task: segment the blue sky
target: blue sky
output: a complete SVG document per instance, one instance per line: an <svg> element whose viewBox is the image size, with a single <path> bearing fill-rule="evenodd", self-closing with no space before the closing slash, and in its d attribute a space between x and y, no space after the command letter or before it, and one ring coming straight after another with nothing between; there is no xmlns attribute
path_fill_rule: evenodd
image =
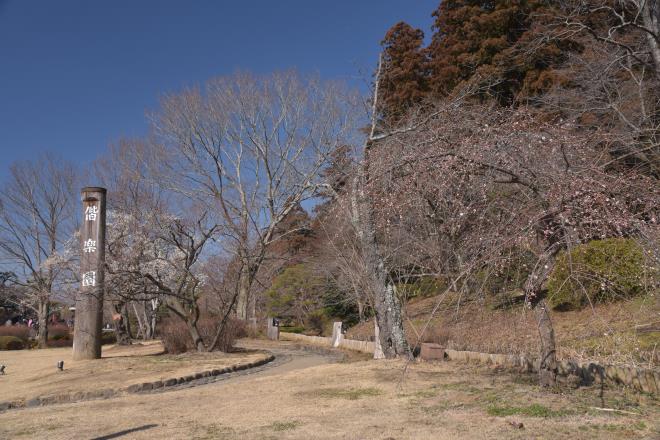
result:
<svg viewBox="0 0 660 440"><path fill-rule="evenodd" d="M107 145L125 136L138 136L146 133L145 111L156 108L159 95L240 69L261 73L290 68L306 72L319 72L323 78L343 79L361 87L379 54L379 43L387 29L401 19L430 33L431 15L439 0L269 0L216 1L204 0L121 0L103 1L81 0L0 0L0 149L1 153L0 179L6 179L10 162L27 159L46 151L54 151L84 167L106 151Z"/></svg>

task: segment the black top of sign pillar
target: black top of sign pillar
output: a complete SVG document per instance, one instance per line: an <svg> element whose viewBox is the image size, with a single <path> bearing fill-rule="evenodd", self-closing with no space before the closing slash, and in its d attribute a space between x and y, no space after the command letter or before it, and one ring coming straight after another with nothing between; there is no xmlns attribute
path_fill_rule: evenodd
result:
<svg viewBox="0 0 660 440"><path fill-rule="evenodd" d="M107 192L106 188L100 187L84 187L83 189L82 187L81 193L88 192L96 192L105 193Z"/></svg>

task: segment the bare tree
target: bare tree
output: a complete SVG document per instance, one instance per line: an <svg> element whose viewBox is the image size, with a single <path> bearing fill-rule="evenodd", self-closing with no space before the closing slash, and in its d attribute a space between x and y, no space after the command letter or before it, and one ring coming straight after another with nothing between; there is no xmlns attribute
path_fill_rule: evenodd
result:
<svg viewBox="0 0 660 440"><path fill-rule="evenodd" d="M351 108L356 96L338 84L322 82L315 78L304 78L291 71L264 77L241 74L210 80L203 93L196 88L163 98L159 112L151 117L159 148L157 155L166 162L159 170L161 181L168 182L170 189L202 201L221 218L223 251L236 259L238 276L236 313L241 319L255 318L256 298L250 293L269 246L276 238L275 229L293 208L314 194L319 172L331 152L338 146L347 143L355 134L356 122Z"/></svg>
<svg viewBox="0 0 660 440"><path fill-rule="evenodd" d="M549 9L553 15L546 20L549 24L540 31L536 42L552 40L569 43L580 50L573 50L562 68L558 69L558 75L564 78L561 85L539 99L549 111L561 110L565 117L577 120L583 126L601 130L603 146L609 150L613 157L610 166L618 165L637 166L656 177L660 177L660 126L659 122L660 88L660 4L655 0L561 0L555 9Z"/></svg>
<svg viewBox="0 0 660 440"><path fill-rule="evenodd" d="M331 201L331 205L318 224L322 230L322 245L319 253L314 259L318 271L333 279L338 288L346 295L345 301L347 305L353 304L357 307L359 322L365 322L367 315L367 310L373 307L373 295L367 282L370 277L369 271L362 256L360 244L357 240L357 235L353 224L350 220L350 200L345 193Z"/></svg>
<svg viewBox="0 0 660 440"><path fill-rule="evenodd" d="M657 0L588 0L584 1L565 0L558 2L564 14L560 16L560 22L565 26L564 32L573 33L587 33L598 41L622 49L625 55L650 68L656 75L660 75L660 5Z"/></svg>
<svg viewBox="0 0 660 440"><path fill-rule="evenodd" d="M10 180L4 187L0 196L0 253L4 265L16 273L13 283L23 287L22 303L37 312L39 326L38 339L39 347L46 347L48 332L48 319L51 301L58 291L62 277L68 262L68 257L65 251L66 241L70 239L75 223L74 187L75 173L72 165L50 155L46 155L33 162L23 162L12 165Z"/></svg>

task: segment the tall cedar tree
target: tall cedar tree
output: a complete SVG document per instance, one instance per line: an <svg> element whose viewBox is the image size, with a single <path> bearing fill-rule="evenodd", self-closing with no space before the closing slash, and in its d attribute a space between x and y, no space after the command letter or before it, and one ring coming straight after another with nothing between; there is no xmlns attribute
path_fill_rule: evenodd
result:
<svg viewBox="0 0 660 440"><path fill-rule="evenodd" d="M499 103L506 105L527 100L541 94L557 84L566 85L568 81L555 67L564 62L569 51L580 49L572 40L540 41L539 36L553 16L551 6L542 0L444 0L433 14L434 19L432 41L427 48L423 48L423 32L402 22L396 24L387 33L382 43L384 58L383 70L381 74L381 98L383 116L386 122L396 122L411 107L429 97L447 97L456 87L472 84L480 87L482 97L495 97Z"/></svg>
<svg viewBox="0 0 660 440"><path fill-rule="evenodd" d="M383 62L379 85L381 92L380 100L384 118L386 123L394 123L407 113L410 107L420 103L428 94L427 62L424 47L424 34L420 29L416 29L403 22L399 22L388 31L381 43L383 50Z"/></svg>
<svg viewBox="0 0 660 440"><path fill-rule="evenodd" d="M433 14L435 21L433 26L435 32L428 50L430 59L431 81L434 94L446 97L455 87L467 82L476 80L480 83L488 83L487 90L492 93L503 103L511 103L520 79L506 71L512 66L509 50L530 27L529 17L532 9L536 6L533 0L444 0Z"/></svg>

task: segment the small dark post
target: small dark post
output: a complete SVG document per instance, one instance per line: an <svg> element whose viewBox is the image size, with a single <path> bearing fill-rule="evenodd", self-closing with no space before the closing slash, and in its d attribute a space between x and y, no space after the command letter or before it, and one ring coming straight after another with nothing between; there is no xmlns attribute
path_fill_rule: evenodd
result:
<svg viewBox="0 0 660 440"><path fill-rule="evenodd" d="M106 189L97 187L87 187L82 189L81 194L83 206L83 221L81 229L81 245L82 249L80 265L81 285L80 293L76 301L76 314L74 331L73 360L92 359L97 359L101 357L101 342L103 311L105 243L106 209Z"/></svg>

